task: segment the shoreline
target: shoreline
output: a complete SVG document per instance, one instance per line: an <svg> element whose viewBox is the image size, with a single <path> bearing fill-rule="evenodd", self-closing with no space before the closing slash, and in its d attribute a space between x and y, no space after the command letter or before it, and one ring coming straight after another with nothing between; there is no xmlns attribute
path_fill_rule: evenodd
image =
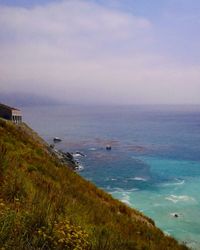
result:
<svg viewBox="0 0 200 250"><path fill-rule="evenodd" d="M64 152L61 150L56 149L55 146L56 145L50 144L52 145L48 145L48 151L59 160L59 162L67 167L68 167L75 171L81 171L83 168L75 158L74 158L73 154L74 153Z"/></svg>

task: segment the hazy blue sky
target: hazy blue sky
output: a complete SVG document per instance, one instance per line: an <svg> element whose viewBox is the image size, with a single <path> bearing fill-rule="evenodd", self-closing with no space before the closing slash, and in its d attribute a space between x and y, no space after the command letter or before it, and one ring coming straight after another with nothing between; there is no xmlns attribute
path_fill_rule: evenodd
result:
<svg viewBox="0 0 200 250"><path fill-rule="evenodd" d="M200 104L200 0L84 0L67 0L63 1L37 0L0 0L0 92L14 92L39 94L57 98L67 102L132 104L139 103Z"/></svg>

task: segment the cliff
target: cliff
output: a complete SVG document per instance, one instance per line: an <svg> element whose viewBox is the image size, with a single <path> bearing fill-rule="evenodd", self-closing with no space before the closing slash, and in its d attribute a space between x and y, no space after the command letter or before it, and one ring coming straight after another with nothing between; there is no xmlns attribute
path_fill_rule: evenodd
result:
<svg viewBox="0 0 200 250"><path fill-rule="evenodd" d="M157 249L161 250L174 249L187 249L185 246L181 245L174 239L164 235L162 231L155 226L153 221L136 210L132 209L109 195L81 177L70 168L63 164L61 164L55 154L51 154L47 144L33 131L26 125L15 126L10 122L0 119L0 249L55 249L98 250L108 250Z"/></svg>

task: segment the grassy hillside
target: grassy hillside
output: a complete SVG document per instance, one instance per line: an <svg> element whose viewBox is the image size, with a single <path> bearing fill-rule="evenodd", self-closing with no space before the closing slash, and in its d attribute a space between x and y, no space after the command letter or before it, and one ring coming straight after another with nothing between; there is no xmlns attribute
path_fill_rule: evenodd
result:
<svg viewBox="0 0 200 250"><path fill-rule="evenodd" d="M172 238L166 236L158 229L154 226L154 222L137 211L128 207L122 203L116 200L90 183L68 168L59 163L58 159L49 153L47 145L30 129L26 125L16 126L0 119L0 249L25 249L29 250L34 249L51 249L102 250L157 249L161 250L174 249L188 249L184 246L180 245Z"/></svg>

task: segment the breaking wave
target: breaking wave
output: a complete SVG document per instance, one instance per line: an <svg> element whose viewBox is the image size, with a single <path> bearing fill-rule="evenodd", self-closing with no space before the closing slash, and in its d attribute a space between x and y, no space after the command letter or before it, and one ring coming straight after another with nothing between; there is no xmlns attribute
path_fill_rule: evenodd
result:
<svg viewBox="0 0 200 250"><path fill-rule="evenodd" d="M173 186L177 186L185 184L185 180L182 180L176 179L176 181L174 182L163 183L159 186L166 187Z"/></svg>
<svg viewBox="0 0 200 250"><path fill-rule="evenodd" d="M174 203L181 202L185 202L194 201L196 200L192 197L185 195L179 195L181 196L175 195L171 195L165 198L165 199L170 201Z"/></svg>

